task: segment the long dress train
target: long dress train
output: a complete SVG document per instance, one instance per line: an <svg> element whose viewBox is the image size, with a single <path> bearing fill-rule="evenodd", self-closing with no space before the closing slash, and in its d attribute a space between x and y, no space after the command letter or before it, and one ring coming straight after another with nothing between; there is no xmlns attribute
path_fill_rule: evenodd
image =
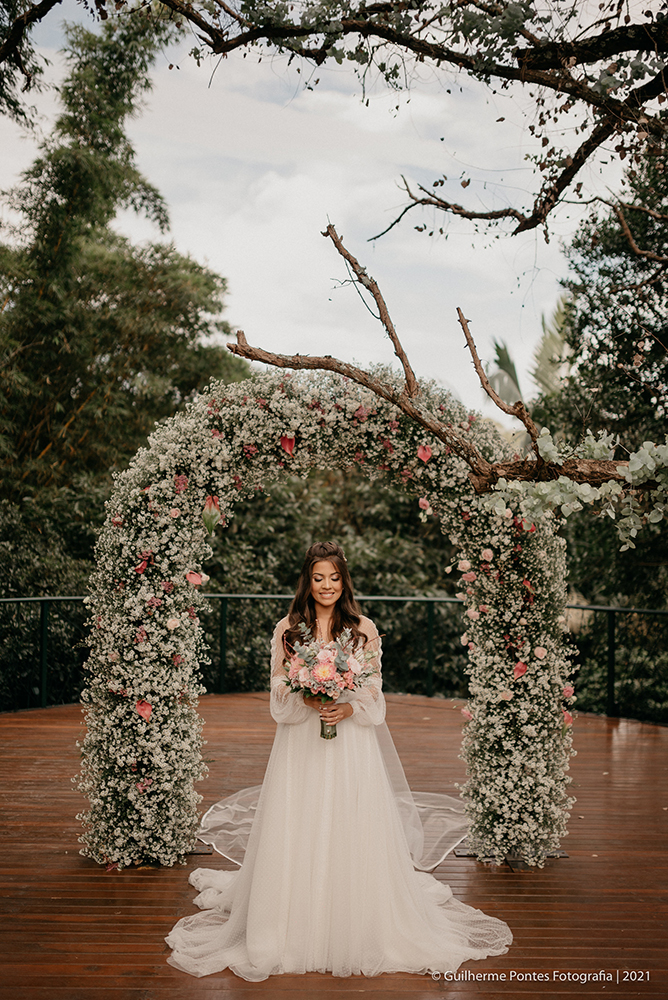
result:
<svg viewBox="0 0 668 1000"><path fill-rule="evenodd" d="M371 620L362 617L360 628L369 638L366 648L376 652L378 669L372 685L340 696L353 704L353 715L338 725L336 740L319 739L319 716L284 684L282 636L288 619L278 622L272 641L271 713L278 727L262 787L244 790L211 807L197 836L242 865L236 872L197 868L189 880L200 892L194 901L203 912L179 920L166 939L173 952L168 962L193 976L208 975L227 968L248 981L259 981L277 973L330 972L338 976L404 971L414 973L455 971L462 962L505 953L513 937L506 924L456 900L449 887L418 868L433 867L467 832L460 802L448 796L420 795L414 803L384 721L385 710L380 671L380 638Z"/></svg>

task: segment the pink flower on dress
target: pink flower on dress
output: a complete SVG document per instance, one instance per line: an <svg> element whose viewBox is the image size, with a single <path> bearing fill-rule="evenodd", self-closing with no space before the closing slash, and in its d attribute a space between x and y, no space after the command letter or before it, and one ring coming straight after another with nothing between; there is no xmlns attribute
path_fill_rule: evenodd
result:
<svg viewBox="0 0 668 1000"><path fill-rule="evenodd" d="M152 705L144 700L138 700L136 704L136 710L139 715L147 722L149 721L151 716L152 710Z"/></svg>
<svg viewBox="0 0 668 1000"><path fill-rule="evenodd" d="M526 663L520 661L515 665L514 670L514 679L516 680L525 674L528 668Z"/></svg>
<svg viewBox="0 0 668 1000"><path fill-rule="evenodd" d="M574 689L572 685L568 684L563 687L563 698L570 698L574 693Z"/></svg>
<svg viewBox="0 0 668 1000"><path fill-rule="evenodd" d="M418 458L426 464L432 456L432 449L427 445L420 445L417 450Z"/></svg>

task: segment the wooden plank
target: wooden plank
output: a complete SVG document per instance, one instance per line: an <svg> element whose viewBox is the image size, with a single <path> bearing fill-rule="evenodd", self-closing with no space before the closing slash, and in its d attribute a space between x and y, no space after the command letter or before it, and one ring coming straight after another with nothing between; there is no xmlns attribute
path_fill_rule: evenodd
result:
<svg viewBox="0 0 668 1000"><path fill-rule="evenodd" d="M70 781L79 764L74 743L80 734L81 717L78 705L0 715L0 910L0 1000L176 1000L248 998L252 994L330 998L361 992L374 994L374 1000L447 996L449 1000L601 994L623 998L668 996L667 952L668 938L668 728L584 715L576 721L572 790L578 799L563 846L570 857L549 860L543 870L520 872L450 856L434 874L451 885L457 897L509 922L516 940L508 955L467 966L462 972L505 974L505 980L444 982L427 976L401 975L342 979L316 975L273 977L265 983L248 984L228 972L196 981L167 966L163 937L179 917L195 910L186 873L201 864L234 868L221 858L192 857L185 866L163 869L149 866L108 873L78 854L76 813L82 804ZM205 697L202 702L210 777L202 787L205 807L233 790L261 782L273 737L266 693ZM464 778L464 765L458 758L462 721L459 701L388 695L388 721L412 788L452 792ZM558 978L602 969L614 975L612 983ZM628 974L649 972L649 981L630 981Z"/></svg>

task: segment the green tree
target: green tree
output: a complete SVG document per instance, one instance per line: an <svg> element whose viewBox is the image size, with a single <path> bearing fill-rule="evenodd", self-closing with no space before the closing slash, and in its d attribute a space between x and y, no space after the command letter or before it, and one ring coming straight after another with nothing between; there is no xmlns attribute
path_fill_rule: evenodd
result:
<svg viewBox="0 0 668 1000"><path fill-rule="evenodd" d="M151 218L163 232L169 223L161 195L140 175L124 126L129 116L137 113L141 96L149 87L148 74L157 49L169 36L172 28L139 15L107 24L99 36L76 26L68 29L70 72L60 91L64 110L21 185L8 196L10 205L23 219L13 244L0 246L0 343L2 352L0 426L3 495L11 500L72 486L83 478L107 480L109 468L126 464L155 422L175 411L213 376L225 379L244 377L248 368L211 339L229 328L219 318L226 281L168 244L133 245L110 227L119 209L129 206Z"/></svg>

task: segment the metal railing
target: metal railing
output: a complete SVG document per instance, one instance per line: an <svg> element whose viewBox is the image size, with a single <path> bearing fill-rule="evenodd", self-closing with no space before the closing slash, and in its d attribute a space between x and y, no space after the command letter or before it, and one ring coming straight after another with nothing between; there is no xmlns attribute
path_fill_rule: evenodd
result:
<svg viewBox="0 0 668 1000"><path fill-rule="evenodd" d="M605 613L607 617L607 664L606 709L608 716L614 716L618 713L615 698L616 654L616 616L632 614L661 617L668 616L668 610L583 604L569 604L565 606L573 610ZM42 597L16 597L0 598L0 604L40 603L39 642L39 666L40 686L39 690L41 707L46 707L48 702L48 637L51 605L57 602L83 602L84 596L66 596L59 595ZM362 604L369 602L386 602L417 603L425 606L427 614L427 656L425 690L429 696L433 695L433 675L435 658L434 633L436 604L463 604L460 599L452 597L430 597L419 595L358 595L357 600ZM267 601L271 600L291 601L293 594L261 594L208 593L201 595L209 600L221 602L218 623L219 649L218 678L217 691L224 694L226 686L228 610L229 601Z"/></svg>

